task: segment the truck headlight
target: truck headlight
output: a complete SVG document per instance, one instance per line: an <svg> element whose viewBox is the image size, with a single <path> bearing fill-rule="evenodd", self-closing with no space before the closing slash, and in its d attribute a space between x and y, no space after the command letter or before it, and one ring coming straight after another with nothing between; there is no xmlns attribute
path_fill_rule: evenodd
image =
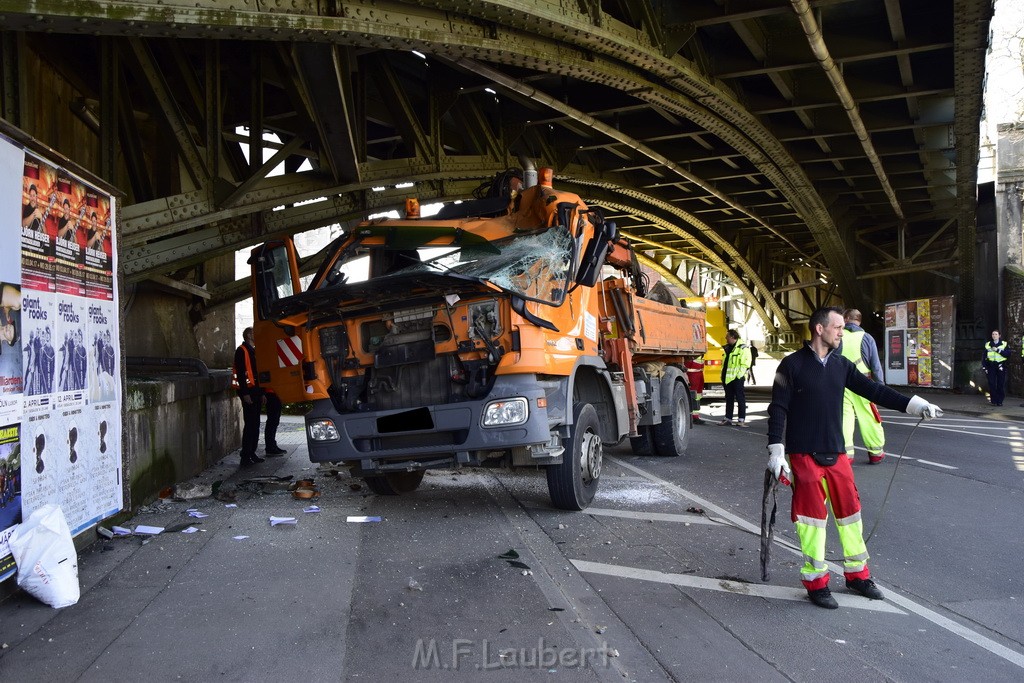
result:
<svg viewBox="0 0 1024 683"><path fill-rule="evenodd" d="M340 435L333 421L329 419L320 419L306 423L310 439L317 442L330 441L336 441L340 440Z"/></svg>
<svg viewBox="0 0 1024 683"><path fill-rule="evenodd" d="M484 427L507 426L521 424L527 421L529 414L527 399L520 397L490 402L485 406L482 423Z"/></svg>

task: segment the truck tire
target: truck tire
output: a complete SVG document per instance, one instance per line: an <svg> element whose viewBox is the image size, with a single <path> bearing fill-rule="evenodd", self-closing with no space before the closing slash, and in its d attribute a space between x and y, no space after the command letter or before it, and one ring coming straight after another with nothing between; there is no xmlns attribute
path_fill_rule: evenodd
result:
<svg viewBox="0 0 1024 683"><path fill-rule="evenodd" d="M685 384L680 381L674 381L672 385L670 407L669 411L662 418L660 423L652 426L651 431L654 443L654 449L658 455L665 457L675 457L683 454L687 449L690 436L691 422L691 416L689 408L689 392Z"/></svg>
<svg viewBox="0 0 1024 683"><path fill-rule="evenodd" d="M630 443L633 453L637 456L651 456L655 455L654 444L650 425L645 426L640 426L637 428L639 436L635 437L630 437Z"/></svg>
<svg viewBox="0 0 1024 683"><path fill-rule="evenodd" d="M600 423L596 411L592 405L578 402L574 407L574 420L569 437L562 439L564 450L562 464L547 466L547 478L549 493L552 503L557 508L576 511L583 510L590 504L597 490L603 461L603 445L601 439Z"/></svg>
<svg viewBox="0 0 1024 683"><path fill-rule="evenodd" d="M400 495L413 492L418 488L423 479L425 473L424 469L411 472L390 472L382 475L368 476L364 478L367 485L376 495Z"/></svg>

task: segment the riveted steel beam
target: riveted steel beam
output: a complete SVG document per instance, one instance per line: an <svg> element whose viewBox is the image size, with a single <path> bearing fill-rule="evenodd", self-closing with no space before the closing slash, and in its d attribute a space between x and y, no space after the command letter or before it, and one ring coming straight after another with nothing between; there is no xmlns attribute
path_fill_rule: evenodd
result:
<svg viewBox="0 0 1024 683"><path fill-rule="evenodd" d="M145 42L138 38L128 38L126 52L133 58L131 64L138 70L149 87L152 95L159 105L159 112L177 144L179 157L184 163L185 168L196 188L205 187L208 182L210 173L200 155L194 139L175 99Z"/></svg>
<svg viewBox="0 0 1024 683"><path fill-rule="evenodd" d="M171 27L185 35L214 35L247 39L311 39L381 48L419 49L460 58L470 53L478 58L559 73L622 90L699 124L735 147L791 199L821 244L838 281L853 302L861 297L849 257L822 200L785 148L721 86L708 81L684 60L663 58L632 28L609 18L596 28L589 17L564 8L556 12L544 6L507 2L476 2L473 17L423 7L411 13L406 3L376 3L381 10L370 17L361 3L338 3L339 8L352 11L336 18L284 12L230 12L220 21L203 6L167 4L156 6L110 1L98 7L97 18L74 30L104 28L103 19L134 20L133 31L142 34ZM33 3L32 11L37 18L43 8L42 24L72 18L67 13L61 15L59 3ZM478 15L500 14L501 25L481 24ZM213 22L221 32L208 28Z"/></svg>

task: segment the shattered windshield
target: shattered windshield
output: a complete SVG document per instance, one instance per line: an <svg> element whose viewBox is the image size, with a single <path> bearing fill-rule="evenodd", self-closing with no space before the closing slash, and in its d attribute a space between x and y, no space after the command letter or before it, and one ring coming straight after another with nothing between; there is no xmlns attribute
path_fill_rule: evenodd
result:
<svg viewBox="0 0 1024 683"><path fill-rule="evenodd" d="M502 289L527 299L551 303L561 303L566 290L573 259L574 239L563 227L555 227L539 233L516 237L500 242L488 243L486 249L473 246L454 248L412 267L409 271L426 270L437 273L453 274L485 280Z"/></svg>
<svg viewBox="0 0 1024 683"><path fill-rule="evenodd" d="M560 304L566 291L574 254L574 239L564 227L556 227L499 241L490 242L471 233L449 231L453 243L448 246L425 246L426 240L438 237L437 233L422 234L422 228L401 232L389 227L385 246L361 247L358 243L350 244L332 266L318 285L320 289L341 285L353 285L364 282L379 282L427 273L434 275L448 275L470 280L487 281L504 290L529 300Z"/></svg>

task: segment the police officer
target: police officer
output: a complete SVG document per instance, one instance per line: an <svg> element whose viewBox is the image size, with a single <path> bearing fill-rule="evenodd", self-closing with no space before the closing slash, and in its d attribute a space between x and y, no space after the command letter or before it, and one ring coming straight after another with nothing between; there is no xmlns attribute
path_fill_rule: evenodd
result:
<svg viewBox="0 0 1024 683"><path fill-rule="evenodd" d="M991 334L991 341L985 344L985 357L983 361L983 366L987 375L990 395L990 401L993 406L1002 406L1005 395L1006 373L1006 364L1008 360L1008 345L1005 340L1001 340L999 330L993 330Z"/></svg>

